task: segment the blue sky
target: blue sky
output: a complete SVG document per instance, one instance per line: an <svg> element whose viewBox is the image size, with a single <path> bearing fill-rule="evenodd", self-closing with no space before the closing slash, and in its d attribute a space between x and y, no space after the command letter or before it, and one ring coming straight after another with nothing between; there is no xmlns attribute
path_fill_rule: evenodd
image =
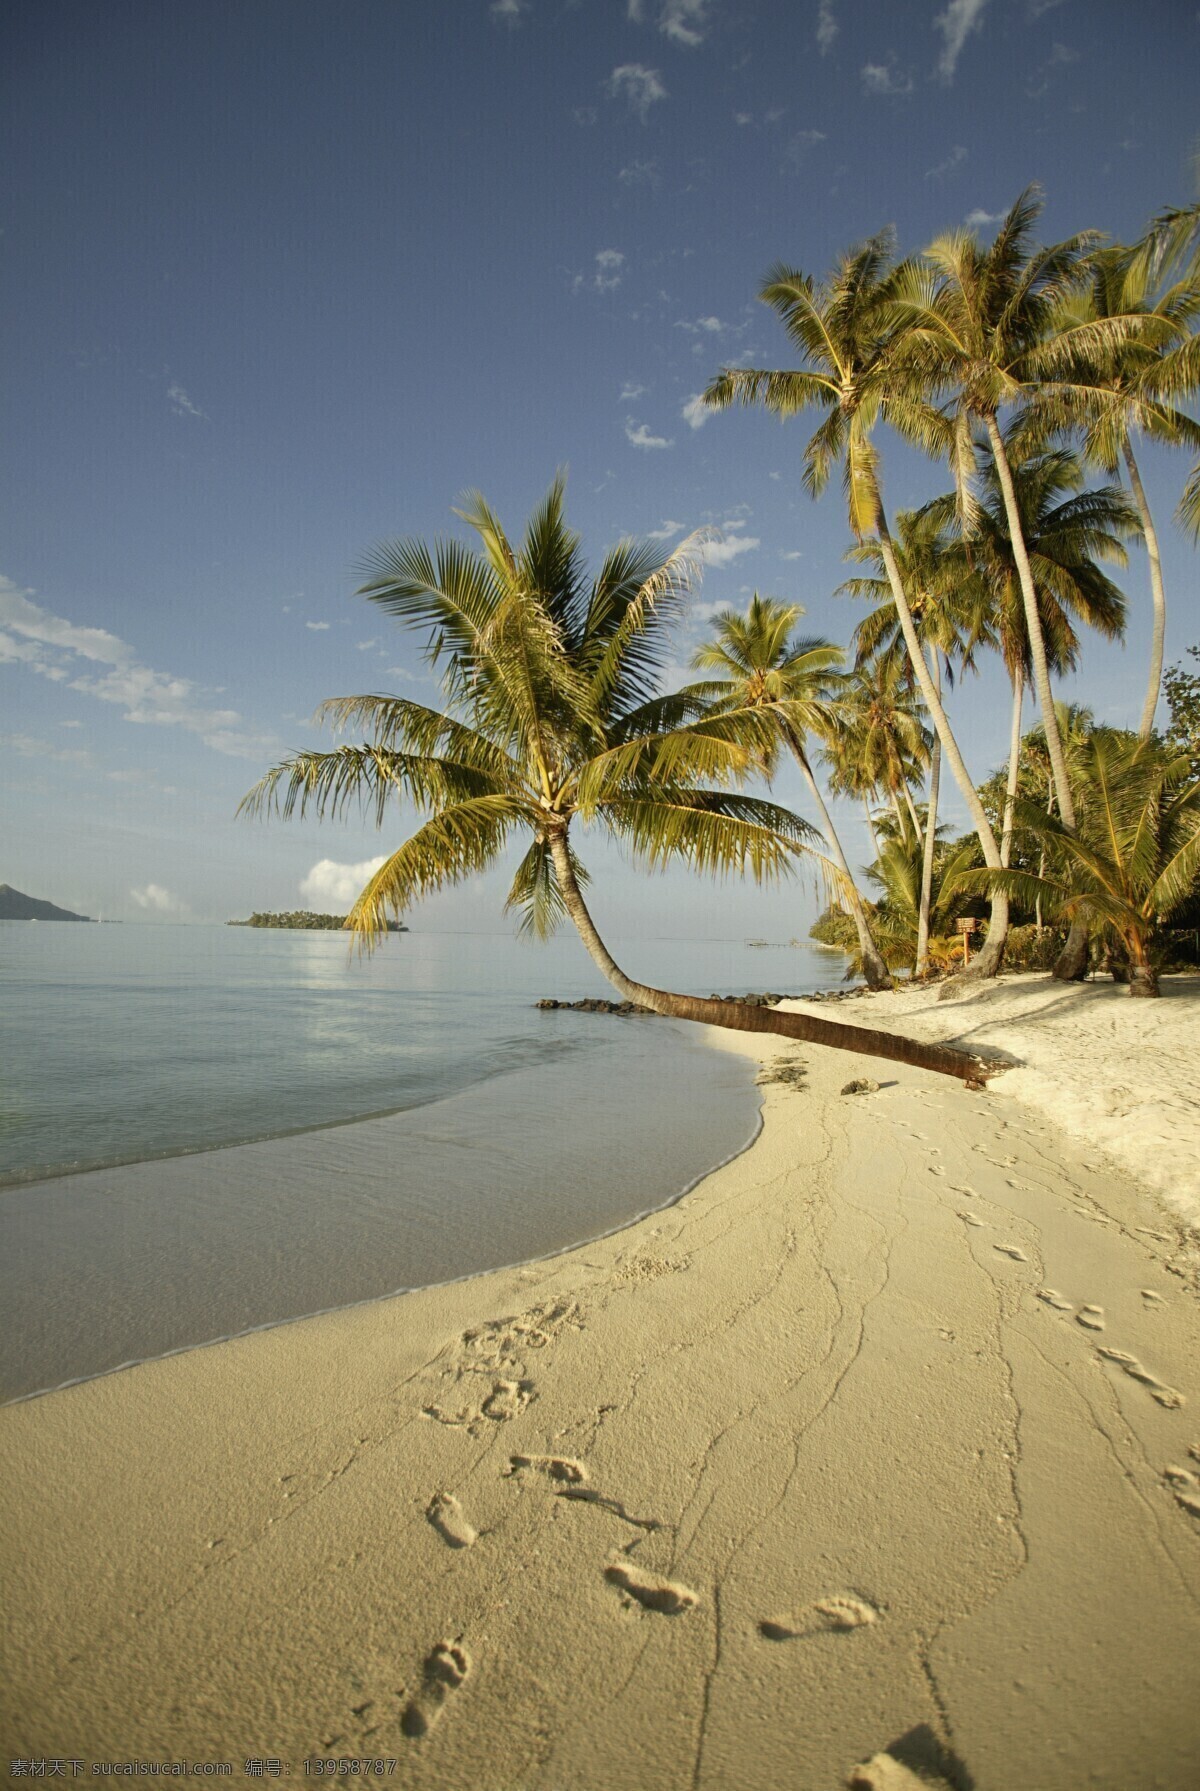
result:
<svg viewBox="0 0 1200 1791"><path fill-rule="evenodd" d="M834 597L848 535L837 491L813 505L798 483L804 427L745 412L703 419L691 402L722 364L791 365L782 331L754 294L778 259L821 274L844 247L889 223L906 251L965 221L987 229L1031 179L1045 186L1047 238L1091 226L1128 240L1162 207L1194 198L1200 11L1187 0L710 0L401 0L23 4L8 14L1 219L8 272L2 303L10 355L0 576L0 726L7 763L2 880L91 914L215 922L258 908L342 904L359 867L410 830L400 812L388 828L234 822L236 801L277 755L319 740L307 719L323 696L392 688L433 700L414 643L354 593L363 556L381 537L447 534L462 489L481 488L516 533L560 464L569 466L568 513L594 555L627 532L670 541L706 522L725 531L678 647L682 668L711 611L758 590L807 605L806 629L846 640L858 609ZM600 842L587 846L598 919L616 932L786 936L803 931L820 901L811 883L769 892L639 875ZM1132 612L1125 648L1090 642L1070 694L1118 724L1137 721L1148 641L1145 557L1137 549L1122 576ZM1195 554L1170 521L1185 462L1148 451L1145 477L1164 540L1171 661L1196 637ZM1003 759L1008 722L1000 678L990 671L957 696L951 712L978 777ZM429 903L413 924L438 929L498 927L505 879L494 878ZM885 495L892 511L945 489L945 474L883 437ZM852 861L868 857L861 821L840 812ZM801 787L784 776L778 793L804 811Z"/></svg>

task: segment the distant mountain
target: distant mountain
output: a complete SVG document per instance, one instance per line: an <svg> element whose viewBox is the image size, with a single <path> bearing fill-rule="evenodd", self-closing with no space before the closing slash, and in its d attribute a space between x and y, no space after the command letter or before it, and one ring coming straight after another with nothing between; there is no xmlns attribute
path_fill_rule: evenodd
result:
<svg viewBox="0 0 1200 1791"><path fill-rule="evenodd" d="M34 898L14 889L5 883L0 885L0 919L81 922L89 921L93 918L68 911L46 901Z"/></svg>

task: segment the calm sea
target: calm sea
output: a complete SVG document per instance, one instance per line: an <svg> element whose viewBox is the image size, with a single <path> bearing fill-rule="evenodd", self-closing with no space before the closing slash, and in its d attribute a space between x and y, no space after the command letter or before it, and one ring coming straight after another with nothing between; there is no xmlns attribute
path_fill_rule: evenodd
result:
<svg viewBox="0 0 1200 1791"><path fill-rule="evenodd" d="M612 1229L670 1200L748 1143L758 1124L752 1063L711 1047L685 1022L536 1011L537 996L611 995L573 936L535 947L502 935L400 934L371 959L353 959L340 935L229 928L0 922L0 1232L0 1296L6 1316L0 1355L0 1399L10 1399L252 1328L548 1254ZM629 973L688 992L806 991L838 984L843 960L816 948L753 949L742 942L612 941Z"/></svg>

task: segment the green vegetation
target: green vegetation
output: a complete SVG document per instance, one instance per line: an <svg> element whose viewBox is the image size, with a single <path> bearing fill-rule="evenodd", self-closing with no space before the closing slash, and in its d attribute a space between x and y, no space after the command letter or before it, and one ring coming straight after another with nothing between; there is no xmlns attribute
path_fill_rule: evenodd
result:
<svg viewBox="0 0 1200 1791"><path fill-rule="evenodd" d="M277 913L254 912L249 919L241 921L229 921L227 925L295 930L312 930L333 931L346 930L350 925L350 917L346 915L327 914L310 911L288 911ZM386 922L386 930L393 932L408 931L407 927L395 920Z"/></svg>

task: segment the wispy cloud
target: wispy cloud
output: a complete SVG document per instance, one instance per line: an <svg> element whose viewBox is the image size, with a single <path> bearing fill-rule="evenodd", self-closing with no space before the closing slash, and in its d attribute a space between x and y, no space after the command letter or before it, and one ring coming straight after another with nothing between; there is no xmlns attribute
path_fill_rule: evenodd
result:
<svg viewBox="0 0 1200 1791"><path fill-rule="evenodd" d="M709 0L661 0L649 9L654 16L658 30L670 40L686 47L696 47L703 42L708 26ZM647 8L644 0L628 0L627 15L630 21L636 23L646 23Z"/></svg>
<svg viewBox="0 0 1200 1791"><path fill-rule="evenodd" d="M699 393L690 396L682 407L681 415L693 431L701 429L712 413L705 403L703 394Z"/></svg>
<svg viewBox="0 0 1200 1791"><path fill-rule="evenodd" d="M968 158L968 150L963 146L957 144L943 160L925 173L925 180L943 180L957 169Z"/></svg>
<svg viewBox="0 0 1200 1791"><path fill-rule="evenodd" d="M621 183L627 186L646 185L657 188L660 184L659 164L653 159L644 161L635 159L619 170L618 178Z"/></svg>
<svg viewBox="0 0 1200 1791"><path fill-rule="evenodd" d="M745 525L743 519L735 518L725 522L722 528L723 538L702 544L697 555L707 567L722 568L732 564L741 554L755 550L761 545L760 538L741 533Z"/></svg>
<svg viewBox="0 0 1200 1791"><path fill-rule="evenodd" d="M673 446L673 440L653 435L645 423L638 423L631 417L626 419L625 430L626 439L634 446L643 449L667 449Z"/></svg>
<svg viewBox="0 0 1200 1791"><path fill-rule="evenodd" d="M305 623L307 629L313 631L325 631L329 629L330 625L328 621L319 620L315 621L310 620Z"/></svg>
<svg viewBox="0 0 1200 1791"><path fill-rule="evenodd" d="M1044 97L1050 89L1052 77L1055 72L1080 60L1080 52L1065 44L1055 41L1047 58L1026 82L1026 95L1034 99Z"/></svg>
<svg viewBox="0 0 1200 1791"><path fill-rule="evenodd" d="M40 738L20 733L0 733L0 746L19 756L80 765L91 762L92 754L86 749L58 748Z"/></svg>
<svg viewBox="0 0 1200 1791"><path fill-rule="evenodd" d="M299 884L299 893L309 900L319 904L318 912L342 912L348 910L370 879L386 861L386 854L369 860L351 864L324 859L317 862Z"/></svg>
<svg viewBox="0 0 1200 1791"><path fill-rule="evenodd" d="M1003 212L991 213L981 208L974 208L966 215L964 222L968 229L977 229L1000 221L1005 214Z"/></svg>
<svg viewBox="0 0 1200 1791"><path fill-rule="evenodd" d="M958 61L968 36L982 29L983 17L988 0L950 0L946 10L935 18L934 26L943 33L944 46L938 61L936 71L940 79L947 83L953 82Z"/></svg>
<svg viewBox="0 0 1200 1791"><path fill-rule="evenodd" d="M613 98L623 98L644 123L652 105L669 96L657 70L650 69L639 63L631 63L614 69L606 87Z"/></svg>
<svg viewBox="0 0 1200 1791"><path fill-rule="evenodd" d="M180 384L172 382L167 389L167 397L174 415L189 416L203 420L209 420L206 413L194 403Z"/></svg>
<svg viewBox="0 0 1200 1791"><path fill-rule="evenodd" d="M623 385L620 395L620 402L632 402L645 393L648 389L643 385L632 382L627 382Z"/></svg>
<svg viewBox="0 0 1200 1791"><path fill-rule="evenodd" d="M657 541L664 541L669 540L682 532L684 525L671 519L664 519L660 529L647 531L646 539Z"/></svg>
<svg viewBox="0 0 1200 1791"><path fill-rule="evenodd" d="M797 171L807 159L809 152L822 142L826 141L826 134L818 129L805 129L793 133L789 138L784 151L785 164Z"/></svg>
<svg viewBox="0 0 1200 1791"><path fill-rule="evenodd" d="M819 0L816 39L820 54L824 57L831 50L838 34L839 29L834 10L833 0Z"/></svg>
<svg viewBox="0 0 1200 1791"><path fill-rule="evenodd" d="M191 681L160 672L140 663L133 648L107 630L77 625L35 604L8 579L0 575L0 660L24 663L41 676L122 708L128 722L179 727L200 737L210 748L233 756L257 758L276 744L271 737L247 732L237 711L207 708L200 700L201 692ZM82 662L109 668L98 675L83 670Z"/></svg>
<svg viewBox="0 0 1200 1791"><path fill-rule="evenodd" d="M529 0L493 0L488 10L494 20L511 28L517 27L521 22L522 15L530 9Z"/></svg>
<svg viewBox="0 0 1200 1791"><path fill-rule="evenodd" d="M780 557L781 560L788 562L799 561L805 557L803 551L799 550L789 550L781 552Z"/></svg>
<svg viewBox="0 0 1200 1791"><path fill-rule="evenodd" d="M1027 0L1027 11L1030 17L1035 20L1062 4L1064 0Z"/></svg>
<svg viewBox="0 0 1200 1791"><path fill-rule="evenodd" d="M577 292L587 289L603 293L613 291L620 285L623 275L624 254L614 249L603 249L594 256L595 268L591 275L577 273L572 280L572 291Z"/></svg>
<svg viewBox="0 0 1200 1791"><path fill-rule="evenodd" d="M892 52L885 63L868 63L860 70L862 86L868 95L904 95L913 91L913 80L910 73L899 68L896 57Z"/></svg>
<svg viewBox="0 0 1200 1791"><path fill-rule="evenodd" d="M675 323L674 327L691 334L704 333L716 334L726 327L719 318L714 315L710 315L693 320L679 320Z"/></svg>

